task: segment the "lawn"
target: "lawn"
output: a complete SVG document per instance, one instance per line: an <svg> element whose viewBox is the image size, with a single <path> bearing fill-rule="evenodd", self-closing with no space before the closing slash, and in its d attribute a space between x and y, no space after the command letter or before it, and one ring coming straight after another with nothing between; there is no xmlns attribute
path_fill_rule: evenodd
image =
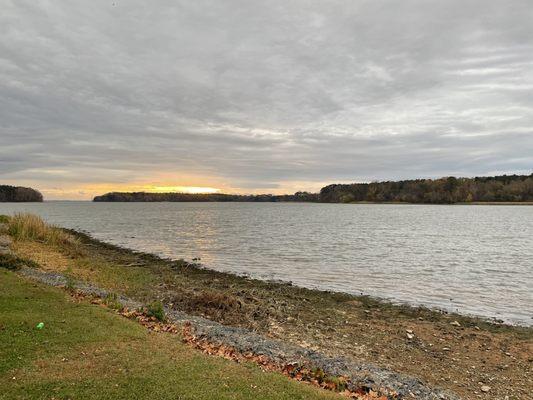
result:
<svg viewBox="0 0 533 400"><path fill-rule="evenodd" d="M292 381L279 374L263 372L253 364L240 364L220 358L207 356L181 343L179 335L149 332L143 327L100 306L73 300L65 291L34 283L5 270L0 271L0 399L238 399L333 399L339 396L302 383ZM35 327L40 322L44 322L44 328L40 330Z"/></svg>

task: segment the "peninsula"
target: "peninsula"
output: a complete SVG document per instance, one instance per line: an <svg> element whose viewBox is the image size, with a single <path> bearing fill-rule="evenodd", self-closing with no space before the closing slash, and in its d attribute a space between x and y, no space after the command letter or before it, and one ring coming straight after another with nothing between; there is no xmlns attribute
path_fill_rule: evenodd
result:
<svg viewBox="0 0 533 400"><path fill-rule="evenodd" d="M8 185L0 185L0 202L42 202L43 198L42 194L38 191L34 189L25 187L12 186Z"/></svg>
<svg viewBox="0 0 533 400"><path fill-rule="evenodd" d="M509 202L514 203L524 203L533 201L533 174L528 175L506 175L490 177L461 178L447 177L436 179L424 179L345 184L333 184L323 187L319 193L297 192L295 194L275 195L270 194L252 195L225 194L221 193L197 194L184 193L112 192L93 198L94 202L248 202L311 202L336 203L376 202L436 204Z"/></svg>

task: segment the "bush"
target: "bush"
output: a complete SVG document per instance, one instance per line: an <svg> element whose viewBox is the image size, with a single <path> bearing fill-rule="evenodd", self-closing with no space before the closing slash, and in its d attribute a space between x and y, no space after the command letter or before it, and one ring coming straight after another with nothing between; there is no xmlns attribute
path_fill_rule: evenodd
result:
<svg viewBox="0 0 533 400"><path fill-rule="evenodd" d="M148 316L154 317L158 320L162 322L165 321L166 318L163 304L159 301L155 301L150 304L149 304L147 308L147 312Z"/></svg>

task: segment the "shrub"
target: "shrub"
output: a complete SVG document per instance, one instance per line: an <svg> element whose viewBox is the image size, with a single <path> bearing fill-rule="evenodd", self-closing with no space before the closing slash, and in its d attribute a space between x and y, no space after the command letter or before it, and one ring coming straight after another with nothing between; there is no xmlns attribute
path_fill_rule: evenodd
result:
<svg viewBox="0 0 533 400"><path fill-rule="evenodd" d="M152 317L154 317L158 320L162 322L165 321L166 318L163 304L159 301L155 301L151 303L150 303L147 308L147 314Z"/></svg>

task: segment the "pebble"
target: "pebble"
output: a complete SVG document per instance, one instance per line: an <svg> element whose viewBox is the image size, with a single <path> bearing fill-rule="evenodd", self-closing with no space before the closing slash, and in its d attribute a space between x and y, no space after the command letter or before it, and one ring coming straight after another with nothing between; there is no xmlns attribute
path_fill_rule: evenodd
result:
<svg viewBox="0 0 533 400"><path fill-rule="evenodd" d="M451 325L459 327L462 325L457 321L454 321L449 324Z"/></svg>
<svg viewBox="0 0 533 400"><path fill-rule="evenodd" d="M414 334L408 333L407 334L407 339L408 339L410 340L414 338Z"/></svg>
<svg viewBox="0 0 533 400"><path fill-rule="evenodd" d="M489 386L485 385L482 385L484 386L480 386L482 387L480 388L482 392L486 393L490 391L491 388Z"/></svg>

